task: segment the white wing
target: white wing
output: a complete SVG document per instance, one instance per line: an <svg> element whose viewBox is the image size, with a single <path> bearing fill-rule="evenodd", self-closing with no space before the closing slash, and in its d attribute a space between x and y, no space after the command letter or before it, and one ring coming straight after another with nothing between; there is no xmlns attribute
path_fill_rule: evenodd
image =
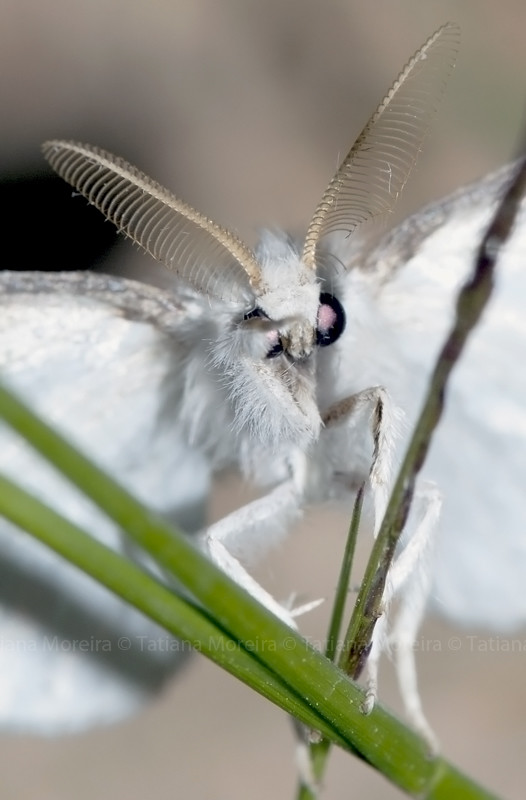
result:
<svg viewBox="0 0 526 800"><path fill-rule="evenodd" d="M526 354L526 203L497 269L497 287L483 320L471 337L464 355L454 372L443 417L423 473L437 483L444 495L444 507L438 543L433 597L435 609L462 623L505 630L526 624L526 371L524 366ZM450 327L456 291L473 267L474 253L511 171L509 167L414 216L383 240L367 260L363 274L354 277L347 310L351 319L353 303L363 309L369 303L365 324L357 329L354 351L362 354L367 381L381 383L390 389L411 423L416 417L434 359ZM363 299L355 298L358 283Z"/></svg>
<svg viewBox="0 0 526 800"><path fill-rule="evenodd" d="M0 273L0 369L2 376L40 412L144 501L175 519L186 531L200 528L209 476L204 460L184 446L176 415L164 414L168 383L177 371L177 351L173 333L185 320L185 309L166 293L133 282L87 274ZM89 578L19 530L0 519L0 579L2 584L0 686L0 727L50 734L80 729L96 724L113 722L133 712L173 669L179 653L166 646L167 634ZM52 497L58 510L95 533L108 545L123 551L119 531L6 427L0 427L0 468L46 500ZM120 646L121 636L130 639L130 650Z"/></svg>

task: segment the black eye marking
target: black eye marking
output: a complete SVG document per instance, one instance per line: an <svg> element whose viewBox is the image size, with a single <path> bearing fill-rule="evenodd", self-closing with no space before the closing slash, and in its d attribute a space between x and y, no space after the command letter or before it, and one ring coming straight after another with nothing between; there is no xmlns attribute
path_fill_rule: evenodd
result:
<svg viewBox="0 0 526 800"><path fill-rule="evenodd" d="M271 331L268 335L269 343L270 347L266 354L266 358L273 358L283 353L283 346L278 334L277 331ZM256 307L244 315L244 320L247 320L251 318L257 318L268 319L268 317L260 308Z"/></svg>
<svg viewBox="0 0 526 800"><path fill-rule="evenodd" d="M322 347L328 346L337 340L345 329L346 319L344 310L338 299L329 293L321 293L317 317L316 340L316 345ZM266 358L273 358L283 353L284 349L280 338L276 331L270 331L268 335L269 349L266 354ZM260 308L256 307L244 315L244 320L255 318L269 319Z"/></svg>
<svg viewBox="0 0 526 800"><path fill-rule="evenodd" d="M318 346L325 347L336 341L340 336L345 328L346 320L344 309L336 297L328 293L321 293L318 314L316 337L316 342Z"/></svg>
<svg viewBox="0 0 526 800"><path fill-rule="evenodd" d="M259 308L257 307L253 307L255 308L245 314L243 319L246 320L257 317L260 318L268 318L266 314Z"/></svg>
<svg viewBox="0 0 526 800"><path fill-rule="evenodd" d="M277 343L267 352L266 357L270 359L275 357L283 353L284 348L281 342L282 341L278 339Z"/></svg>

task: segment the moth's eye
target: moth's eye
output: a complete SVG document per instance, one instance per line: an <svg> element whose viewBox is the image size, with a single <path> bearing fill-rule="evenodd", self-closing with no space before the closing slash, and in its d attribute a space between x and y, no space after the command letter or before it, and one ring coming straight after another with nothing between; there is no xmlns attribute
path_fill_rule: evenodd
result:
<svg viewBox="0 0 526 800"><path fill-rule="evenodd" d="M317 319L317 331L316 342L318 346L323 347L328 346L338 339L345 327L345 313L343 308L337 298L330 294L326 293L321 293Z"/></svg>
<svg viewBox="0 0 526 800"><path fill-rule="evenodd" d="M283 346L279 337L277 333L275 333L275 337L272 337L272 339L269 338L271 342L275 339L275 344L272 345L271 349L267 352L266 357L269 358L273 358L283 353Z"/></svg>
<svg viewBox="0 0 526 800"><path fill-rule="evenodd" d="M249 319L258 317L259 318L267 318L267 316L260 308L256 307L255 308L248 312L244 315L244 320L248 320Z"/></svg>
<svg viewBox="0 0 526 800"><path fill-rule="evenodd" d="M266 354L266 358L273 358L279 355L283 352L283 346L277 332L272 330L268 332L267 336L269 344L269 348ZM244 320L256 317L268 319L268 317L260 308L256 307L254 309L244 315Z"/></svg>

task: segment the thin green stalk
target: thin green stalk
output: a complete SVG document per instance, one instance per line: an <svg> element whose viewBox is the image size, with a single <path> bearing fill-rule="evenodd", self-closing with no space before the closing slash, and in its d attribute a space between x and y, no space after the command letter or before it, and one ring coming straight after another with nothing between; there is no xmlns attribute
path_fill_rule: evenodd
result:
<svg viewBox="0 0 526 800"><path fill-rule="evenodd" d="M355 552L364 494L364 486L362 485L357 493L341 566L329 626L325 655L330 661L334 661L338 650L346 602L348 595L352 566Z"/></svg>
<svg viewBox="0 0 526 800"><path fill-rule="evenodd" d="M0 473L0 511L3 516L42 542L173 634L182 640L182 645L198 650L227 671L310 726L318 727L333 739L335 732L326 725L325 720L299 698L273 673L258 661L254 654L218 627L203 610L158 581L143 569L93 538L80 527L72 523ZM346 747L346 742L339 737L340 746Z"/></svg>
<svg viewBox="0 0 526 800"><path fill-rule="evenodd" d="M433 433L443 413L446 387L453 368L460 358L467 340L477 323L491 295L494 283L494 274L500 249L506 243L522 199L526 191L526 158L522 163L501 201L479 248L473 273L460 291L457 301L455 321L435 365L423 407L398 476L378 535L373 547L356 602L346 637L342 665L347 674L357 679L365 662L376 622L382 612L382 599L387 575L402 531L408 516L417 476L427 455Z"/></svg>
<svg viewBox="0 0 526 800"><path fill-rule="evenodd" d="M440 757L429 761L426 745L410 730L378 705L367 718L360 711L363 694L341 671L297 634L272 615L213 565L185 539L179 535L163 520L136 501L127 492L81 455L4 388L0 388L0 414L89 496L137 542L173 573L182 584L196 597L216 626L250 651L254 642L262 644L253 653L254 657L325 721L333 736L357 749L368 762L382 772L387 778L410 794L441 800L449 799L453 791L468 800L492 797Z"/></svg>
<svg viewBox="0 0 526 800"><path fill-rule="evenodd" d="M433 433L443 411L446 384L454 365L459 359L468 336L476 325L492 291L494 270L499 250L508 238L526 189L526 159L521 165L502 200L481 243L472 276L459 293L456 318L449 336L436 363L422 411L411 440L391 497L388 509L371 556L345 639L339 664L346 673L356 677L361 670L376 620L380 613L380 605L386 576L408 513L416 478L425 459ZM331 746L327 739L323 738L309 746L312 774L318 783L323 776ZM312 787L300 784L296 800L316 800L316 792ZM334 642L336 621L334 615L340 616L340 599L337 595L329 630L329 642ZM326 653L330 658L336 650L332 646ZM356 518L356 503L351 524L351 530ZM370 613L365 613L364 608L371 608Z"/></svg>
<svg viewBox="0 0 526 800"><path fill-rule="evenodd" d="M350 579L354 557L363 502L364 486L362 485L358 491L353 508L353 512L344 551L338 579L335 597L332 608L326 646L325 655L333 663L337 655L346 603L349 589ZM330 741L323 736L319 741L308 744L308 748L311 770L311 775L315 785L304 783L301 775L298 787L297 800L316 800L317 796L316 787L321 780L330 746Z"/></svg>

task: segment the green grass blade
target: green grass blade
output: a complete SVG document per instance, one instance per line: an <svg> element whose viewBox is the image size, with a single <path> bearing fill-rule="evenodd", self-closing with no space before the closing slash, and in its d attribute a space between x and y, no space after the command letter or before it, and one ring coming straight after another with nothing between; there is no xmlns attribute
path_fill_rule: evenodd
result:
<svg viewBox="0 0 526 800"><path fill-rule="evenodd" d="M255 690L277 703L285 710L301 719L310 726L321 726L330 737L335 733L325 725L324 720L311 709L271 672L261 664L253 654L218 627L203 610L155 579L143 569L93 538L78 526L72 523L0 473L0 513L16 525L32 535L173 634L181 639L183 644L196 649ZM340 745L345 746L345 741L339 740Z"/></svg>
<svg viewBox="0 0 526 800"><path fill-rule="evenodd" d="M425 744L410 730L379 706L366 718L359 709L364 695L339 669L298 635L271 614L215 567L183 537L158 516L144 507L32 413L27 406L4 388L0 386L0 415L72 480L134 539L174 574L205 608L207 617L221 631L250 650L254 643L260 643L251 655L284 685L289 693L300 698L307 707L324 721L324 735L359 751L364 758L397 785L414 795L440 799L453 796L445 793L442 787L455 785L465 798L491 797L442 759L429 760ZM290 713L290 704L285 704L275 685L268 697ZM188 629L185 638L196 639ZM9 487L5 485L4 495L9 496ZM82 567L83 556L76 562Z"/></svg>

